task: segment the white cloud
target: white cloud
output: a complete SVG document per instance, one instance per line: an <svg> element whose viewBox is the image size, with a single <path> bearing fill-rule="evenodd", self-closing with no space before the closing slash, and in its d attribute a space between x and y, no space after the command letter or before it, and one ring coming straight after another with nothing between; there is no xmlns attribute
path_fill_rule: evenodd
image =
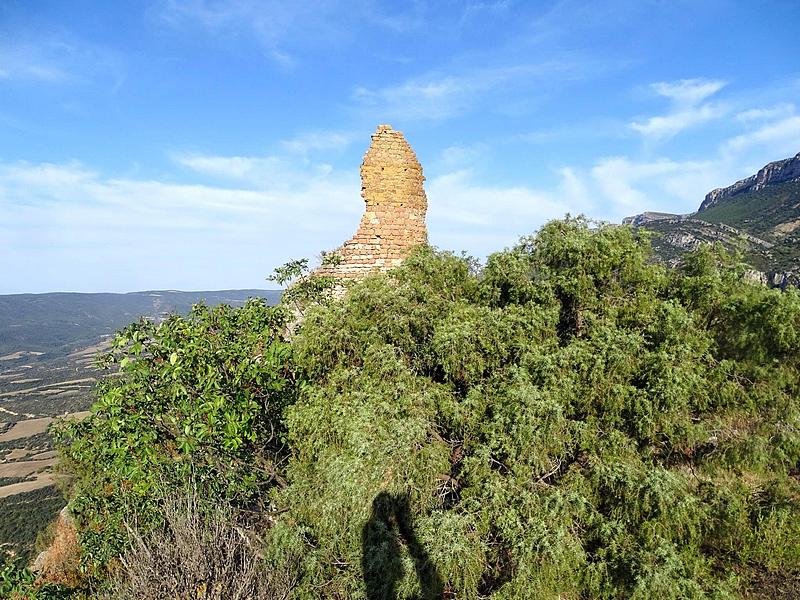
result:
<svg viewBox="0 0 800 600"><path fill-rule="evenodd" d="M788 103L781 103L769 108L755 108L746 110L739 112L736 116L737 121L747 124L756 123L782 118L795 114L795 108L794 104Z"/></svg>
<svg viewBox="0 0 800 600"><path fill-rule="evenodd" d="M679 164L667 159L651 162L634 162L625 157L613 157L600 160L591 170L591 178L612 205L616 208L623 207L627 210L633 210L647 204L647 196L634 186L643 180L652 181L657 177L674 173L681 168Z"/></svg>
<svg viewBox="0 0 800 600"><path fill-rule="evenodd" d="M98 270L107 290L170 288L187 289L231 287L257 287L266 285L263 278L284 261L336 247L355 232L363 207L357 173L312 164L295 166L281 157L237 157L186 155L175 158L199 177L211 177L219 183L172 183L155 180L107 177L78 163L56 164L0 163L0 252L4 257L4 281L0 282L0 292L97 289ZM560 172L561 182L554 190L542 190L522 185L490 185L480 181L472 169L460 169L433 176L426 185L430 205L428 220L431 242L445 248L464 249L480 257L514 243L522 235L534 232L544 222L568 213L591 212L586 187L569 168ZM26 291L10 288L14 281L26 281Z"/></svg>
<svg viewBox="0 0 800 600"><path fill-rule="evenodd" d="M652 117L643 122L635 122L631 124L631 128L645 136L657 139L669 138L689 128L724 116L727 111L724 106L706 104L702 106L672 113L664 116Z"/></svg>
<svg viewBox="0 0 800 600"><path fill-rule="evenodd" d="M672 158L640 159L629 156L608 157L597 160L593 166L585 170L575 169L575 176L583 185L597 193L600 213L595 215L612 221L648 210L678 213L694 212L708 192L715 188L727 186L753 173L768 162L795 155L800 149L800 119L793 104L781 103L771 107L743 109L729 116L726 125L741 133L717 142L717 148L700 160L679 160ZM659 84L658 93L674 100L674 106L689 107L702 101L722 88L723 82L691 80L670 84ZM651 128L645 132L655 137L676 131L693 119L695 123L704 120L704 109L715 110L709 104L701 104L692 108L679 110L667 116L650 119Z"/></svg>
<svg viewBox="0 0 800 600"><path fill-rule="evenodd" d="M754 130L736 136L725 142L723 149L729 153L740 153L757 146L768 147L771 152L779 157L800 152L800 116L791 116L766 123Z"/></svg>
<svg viewBox="0 0 800 600"><path fill-rule="evenodd" d="M724 104L700 103L716 93L726 85L724 81L697 79L687 79L674 82L665 82L655 83L650 86L655 93L670 100L672 104L670 111L664 115L654 116L641 121L635 121L630 124L631 128L646 137L657 140L667 139L687 129L723 117L730 111Z"/></svg>
<svg viewBox="0 0 800 600"><path fill-rule="evenodd" d="M196 167L241 178L226 185L163 182L155 180L107 177L77 163L60 164L0 163L0 253L4 258L4 279L0 284L0 292L96 289L99 271L107 290L178 288L260 287L266 284L263 278L281 262L334 247L353 234L362 207L357 174L310 167L304 178L297 166L286 181L278 168L273 171L271 180L251 176L261 159L210 157L193 157ZM26 291L9 288L16 281L26 281Z"/></svg>
<svg viewBox="0 0 800 600"><path fill-rule="evenodd" d="M676 105L692 107L696 105L717 92L727 85L725 81L715 80L693 79L686 79L675 82L659 82L651 85L652 89L658 94L674 101Z"/></svg>
<svg viewBox="0 0 800 600"><path fill-rule="evenodd" d="M582 207L581 211L593 217L617 223L624 217L647 211L682 213L694 212L709 189L734 181L735 164L722 158L700 161L678 161L668 158L661 158L653 160L639 160L624 156L600 158L589 169L565 168L561 170L562 180L560 187L563 197L569 199L568 204Z"/></svg>
<svg viewBox="0 0 800 600"><path fill-rule="evenodd" d="M480 257L514 244L523 235L531 234L549 220L562 217L568 212L573 214L588 213L591 209L586 188L568 168L560 172L561 180L555 189L545 190L523 185L491 185L479 181L474 171L467 168L441 174L430 179L426 185L429 202L428 222L430 242L446 249L463 250Z"/></svg>
<svg viewBox="0 0 800 600"><path fill-rule="evenodd" d="M581 77L587 68L587 63L574 63L563 61L546 61L536 64L524 64L491 68L477 68L454 75L445 75L434 73L408 79L402 83L375 89L359 87L354 90L353 97L360 105L384 119L415 120L442 120L462 115L475 108L484 96L490 93L494 102L498 102L506 91L517 93L528 88L538 81L547 80L549 86L554 86L561 80Z"/></svg>

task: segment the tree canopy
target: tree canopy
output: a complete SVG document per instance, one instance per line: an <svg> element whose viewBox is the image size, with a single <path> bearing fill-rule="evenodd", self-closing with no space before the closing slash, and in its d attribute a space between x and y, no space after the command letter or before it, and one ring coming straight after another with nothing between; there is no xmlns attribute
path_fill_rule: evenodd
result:
<svg viewBox="0 0 800 600"><path fill-rule="evenodd" d="M158 527L160 502L186 484L248 517L242 523L262 537L265 569L293 569L292 598L323 598L736 598L748 594L755 580L796 580L800 571L800 402L800 293L775 290L743 281L745 266L719 248L701 247L673 271L650 261L650 241L642 231L570 218L551 222L513 248L491 255L483 266L466 257L421 246L399 268L355 283L340 300L310 303L294 336L284 338L290 311L252 302L242 309L198 307L188 318L173 317L161 324L141 323L123 330L109 359L118 362L122 373L103 388L89 420L62 428L61 451L76 476L71 509L77 520L87 577L114 582L114 562L127 545L126 527Z"/></svg>

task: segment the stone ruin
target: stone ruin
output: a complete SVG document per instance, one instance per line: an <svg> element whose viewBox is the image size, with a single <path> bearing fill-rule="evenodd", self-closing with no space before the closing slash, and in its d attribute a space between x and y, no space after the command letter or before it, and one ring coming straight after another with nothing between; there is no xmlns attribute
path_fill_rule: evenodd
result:
<svg viewBox="0 0 800 600"><path fill-rule="evenodd" d="M390 125L379 125L376 132L371 136L372 141L361 165L362 195L366 205L358 230L353 237L333 252L341 258L340 264L323 266L315 273L340 279L359 279L374 271L385 271L398 266L414 246L427 243L427 231L425 222L427 200L423 185L424 178L421 166L413 150L400 131L394 131Z"/></svg>

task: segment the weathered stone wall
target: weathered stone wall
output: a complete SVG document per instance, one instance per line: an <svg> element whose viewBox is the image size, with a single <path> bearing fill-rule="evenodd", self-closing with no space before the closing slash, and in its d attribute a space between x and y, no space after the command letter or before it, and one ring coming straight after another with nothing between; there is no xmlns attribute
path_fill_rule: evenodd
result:
<svg viewBox="0 0 800 600"><path fill-rule="evenodd" d="M347 279L360 278L373 271L384 271L399 265L411 249L417 245L427 243L427 233L425 219L427 208L427 200L423 187L424 178L421 166L413 150L400 131L393 130L390 125L379 125L361 166L362 194L367 206L355 236L334 252L342 258L342 262L334 266L321 267L316 273Z"/></svg>

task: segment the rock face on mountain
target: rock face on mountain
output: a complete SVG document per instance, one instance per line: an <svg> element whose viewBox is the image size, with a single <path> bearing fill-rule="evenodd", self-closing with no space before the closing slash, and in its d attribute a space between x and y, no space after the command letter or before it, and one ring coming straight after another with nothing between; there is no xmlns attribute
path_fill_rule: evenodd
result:
<svg viewBox="0 0 800 600"><path fill-rule="evenodd" d="M315 273L343 279L358 279L374 271L384 271L399 265L413 247L427 242L426 218L427 200L423 186L424 178L421 166L413 150L400 131L394 131L390 125L379 125L361 165L362 195L366 205L358 230L354 236L333 252L342 259L338 264L324 266Z"/></svg>
<svg viewBox="0 0 800 600"><path fill-rule="evenodd" d="M652 242L657 257L670 264L677 264L682 254L704 243L721 243L728 248L742 251L744 259L764 275L756 278L776 287L800 286L800 153L794 157L770 163L753 175L730 186L714 190L707 195L696 213L683 215L647 212L624 219L623 223L645 228L660 234Z"/></svg>
<svg viewBox="0 0 800 600"><path fill-rule="evenodd" d="M627 224L637 226L641 226L656 221L674 219L682 219L687 217L684 215L678 215L669 213L652 212L648 211L638 215L627 217L623 219L623 224Z"/></svg>
<svg viewBox="0 0 800 600"><path fill-rule="evenodd" d="M750 192L756 192L770 185L786 182L800 180L800 152L795 157L769 163L755 174L728 187L716 189L708 193L699 208L699 212L709 209L738 194Z"/></svg>

